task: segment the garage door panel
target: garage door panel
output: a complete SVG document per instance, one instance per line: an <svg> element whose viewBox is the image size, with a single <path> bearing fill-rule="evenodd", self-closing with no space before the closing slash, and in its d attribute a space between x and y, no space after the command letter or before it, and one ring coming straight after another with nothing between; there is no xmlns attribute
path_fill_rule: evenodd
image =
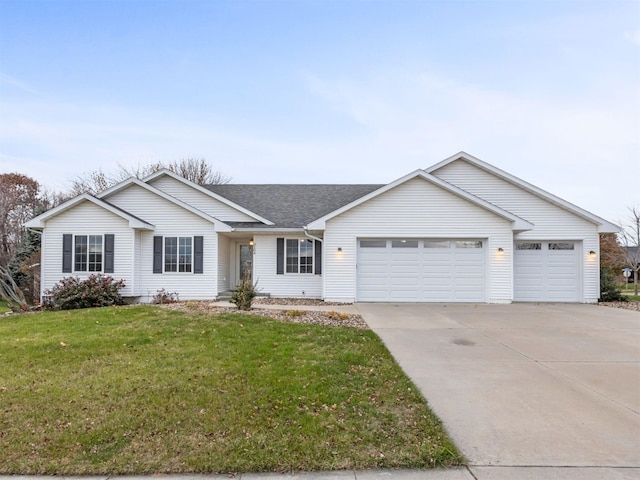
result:
<svg viewBox="0 0 640 480"><path fill-rule="evenodd" d="M516 242L514 265L514 300L519 301L542 301L575 302L580 301L580 259L576 242L558 242L540 241L538 242Z"/></svg>
<svg viewBox="0 0 640 480"><path fill-rule="evenodd" d="M485 242L481 240L468 241L442 240L409 240L405 241L389 239L385 241L376 239L377 245L385 245L385 248L362 248L362 242L372 245L371 240L360 241L358 252L358 301L428 301L441 302L458 301L485 302L486 292Z"/></svg>

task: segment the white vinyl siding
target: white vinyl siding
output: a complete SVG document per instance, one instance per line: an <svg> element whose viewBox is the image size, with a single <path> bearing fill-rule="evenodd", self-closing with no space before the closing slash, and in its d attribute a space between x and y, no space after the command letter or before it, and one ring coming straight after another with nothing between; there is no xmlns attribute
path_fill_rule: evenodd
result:
<svg viewBox="0 0 640 480"><path fill-rule="evenodd" d="M421 178L414 178L328 221L324 237L324 300L351 301L356 300L357 258L357 238L451 239L486 239L486 301L492 303L510 302L512 298L512 255L513 237L510 222ZM503 253L499 254L497 248L503 248Z"/></svg>
<svg viewBox="0 0 640 480"><path fill-rule="evenodd" d="M386 302L390 301L411 302L484 302L486 293L486 257L485 242L481 240L444 240L440 239L418 240L360 240L358 254L358 287L357 300L363 302Z"/></svg>
<svg viewBox="0 0 640 480"><path fill-rule="evenodd" d="M133 231L129 226L128 221L90 202L86 201L48 220L45 225L46 229L43 240L41 283L42 292L51 288L63 278L70 276L76 276L83 280L90 275L99 272L77 271L70 273L62 273L62 239L64 234L73 234L75 244L75 236L92 236L99 232L103 234L114 234L114 273L107 274L117 279L124 279L126 286L121 292L123 296L132 296L134 292L133 245ZM72 258L72 268L76 259ZM102 260L104 268L104 257ZM75 257L75 248L73 253Z"/></svg>
<svg viewBox="0 0 640 480"><path fill-rule="evenodd" d="M217 281L218 277L217 260L217 234L212 223L159 196L140 187L134 185L110 196L107 200L117 206L155 226L155 231L141 231L140 236L139 280L135 294L143 302L149 302L159 290L164 289L168 292L176 292L181 300L200 299L214 299L218 292ZM172 272L153 274L153 236L171 237L203 236L203 274Z"/></svg>
<svg viewBox="0 0 640 480"><path fill-rule="evenodd" d="M579 301L589 303L596 302L599 296L599 263L596 258L589 258L588 251L599 251L599 238L597 225L567 210L493 174L477 167L463 160L456 160L431 173L436 176L496 205L534 224L534 229L519 233L515 236L516 240L561 240L582 241L581 249L578 253L582 264L581 287L582 294Z"/></svg>
<svg viewBox="0 0 640 480"><path fill-rule="evenodd" d="M234 252L232 250L231 241L226 235L218 234L218 262L217 266L218 272L218 293L226 291L231 288L231 259L235 258Z"/></svg>
<svg viewBox="0 0 640 480"><path fill-rule="evenodd" d="M150 185L178 199L203 212L222 221L251 222L255 222L256 219L194 188L166 175L165 175L151 181Z"/></svg>
<svg viewBox="0 0 640 480"><path fill-rule="evenodd" d="M276 274L276 260L277 254L276 239L285 235L254 235L254 282L258 282L258 288L261 292L268 293L273 297L295 297L322 298L322 275L318 275L306 273L294 273ZM309 237L292 237L288 234L285 238L293 238L298 241L307 239Z"/></svg>

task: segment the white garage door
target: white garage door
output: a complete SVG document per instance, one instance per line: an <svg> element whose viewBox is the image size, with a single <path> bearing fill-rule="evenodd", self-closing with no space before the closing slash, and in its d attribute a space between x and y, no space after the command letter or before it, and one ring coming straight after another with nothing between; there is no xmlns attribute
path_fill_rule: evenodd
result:
<svg viewBox="0 0 640 480"><path fill-rule="evenodd" d="M574 302L580 301L580 286L579 249L577 242L520 241L515 244L514 277L514 300L519 301Z"/></svg>
<svg viewBox="0 0 640 480"><path fill-rule="evenodd" d="M358 301L439 302L484 302L486 297L485 240L399 239L360 239L358 243Z"/></svg>

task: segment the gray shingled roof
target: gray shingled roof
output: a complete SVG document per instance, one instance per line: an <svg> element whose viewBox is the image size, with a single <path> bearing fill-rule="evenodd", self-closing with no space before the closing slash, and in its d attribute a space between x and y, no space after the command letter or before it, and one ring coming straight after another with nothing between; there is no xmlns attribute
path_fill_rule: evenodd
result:
<svg viewBox="0 0 640 480"><path fill-rule="evenodd" d="M206 185L205 188L273 222L276 227L287 228L299 228L383 186L370 184L349 185L331 184L320 185L274 184L225 184L223 185ZM230 222L224 222L237 227L258 225Z"/></svg>

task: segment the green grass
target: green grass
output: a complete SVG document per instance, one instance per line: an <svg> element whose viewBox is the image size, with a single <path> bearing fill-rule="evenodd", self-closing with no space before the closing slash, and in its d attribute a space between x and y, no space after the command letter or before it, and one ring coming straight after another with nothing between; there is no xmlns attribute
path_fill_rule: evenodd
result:
<svg viewBox="0 0 640 480"><path fill-rule="evenodd" d="M5 301L0 300L0 314L2 314L10 311Z"/></svg>
<svg viewBox="0 0 640 480"><path fill-rule="evenodd" d="M389 468L420 468L458 464L463 460L412 383L406 377L377 337L367 330L284 323L240 314L214 316L138 306L20 315L0 319L0 474L57 474L61 475L278 471Z"/></svg>

